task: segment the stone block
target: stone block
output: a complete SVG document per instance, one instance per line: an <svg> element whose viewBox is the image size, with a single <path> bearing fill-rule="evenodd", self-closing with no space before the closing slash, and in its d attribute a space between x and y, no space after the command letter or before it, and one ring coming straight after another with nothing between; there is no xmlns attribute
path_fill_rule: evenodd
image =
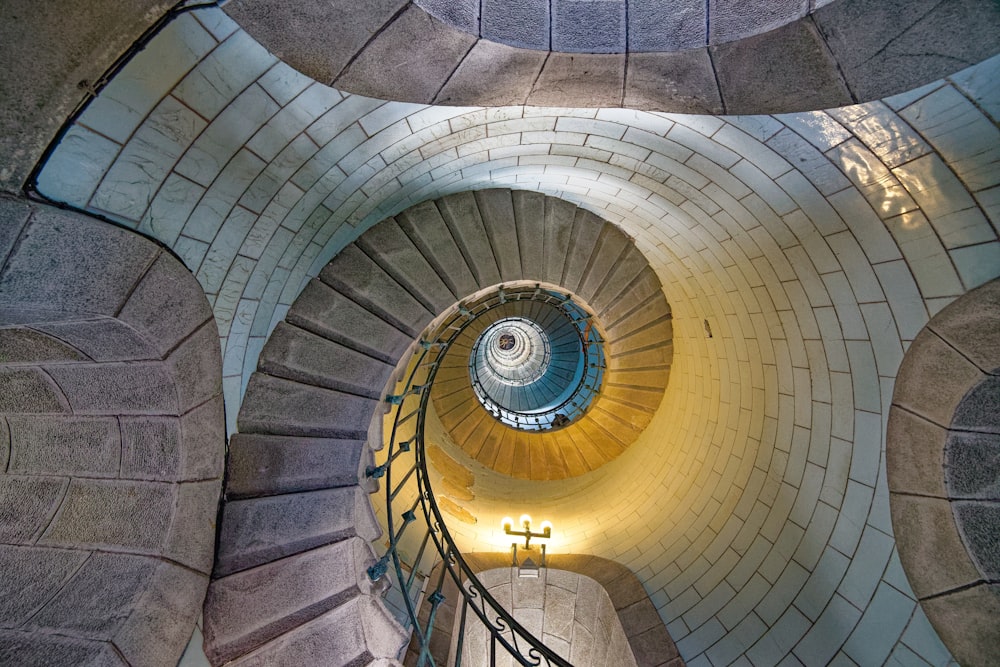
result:
<svg viewBox="0 0 1000 667"><path fill-rule="evenodd" d="M261 353L258 367L260 371L307 384L329 388L378 400L393 370L391 365L297 327L282 322L278 324Z"/></svg>
<svg viewBox="0 0 1000 667"><path fill-rule="evenodd" d="M133 608L132 613L114 637L114 644L131 665L148 665L152 667L174 667L179 661L201 611L209 578L172 563L161 561L147 587L146 593Z"/></svg>
<svg viewBox="0 0 1000 667"><path fill-rule="evenodd" d="M73 480L58 514L40 539L39 544L100 548L122 548L149 553L158 553L170 524L174 507L174 493L172 485L148 482L130 482L87 480Z"/></svg>
<svg viewBox="0 0 1000 667"><path fill-rule="evenodd" d="M216 533L216 523L219 512L219 501L222 490L221 480L215 480L179 484L176 489L177 499L173 520L163 550L165 555L190 568L207 575L212 571Z"/></svg>
<svg viewBox="0 0 1000 667"><path fill-rule="evenodd" d="M217 577L244 570L297 553L359 535L369 541L376 538L379 532L374 521L368 496L355 486L241 500L230 500L223 506L215 571Z"/></svg>
<svg viewBox="0 0 1000 667"><path fill-rule="evenodd" d="M544 272L543 260L544 242L545 207L545 197L540 193L518 190L511 193L513 202L522 275L525 280L541 280Z"/></svg>
<svg viewBox="0 0 1000 667"><path fill-rule="evenodd" d="M651 267L644 270L636 280L630 286L628 293L615 302L608 305L605 309L597 311L603 322L605 327L609 329L646 303L650 303L655 296L661 299L662 306L669 315L670 309L663 295L661 284L656 274Z"/></svg>
<svg viewBox="0 0 1000 667"><path fill-rule="evenodd" d="M944 429L914 414L893 406L890 411L886 434L886 465L890 491L942 497L946 497L944 470L946 433Z"/></svg>
<svg viewBox="0 0 1000 667"><path fill-rule="evenodd" d="M468 105L477 104L491 106L523 105L527 99L533 84L546 58L546 52L518 48L480 39L469 52L434 100L435 104L456 105ZM488 81L490 85L484 88L483 81Z"/></svg>
<svg viewBox="0 0 1000 667"><path fill-rule="evenodd" d="M9 259L0 276L0 305L37 306L59 311L113 315L125 300L137 280L159 251L154 244L131 232L79 215L63 212L47 207L39 207L22 234L16 251Z"/></svg>
<svg viewBox="0 0 1000 667"><path fill-rule="evenodd" d="M67 344L43 333L22 328L2 328L0 332L0 363L26 363L52 361L79 361L86 360L85 356L78 350Z"/></svg>
<svg viewBox="0 0 1000 667"><path fill-rule="evenodd" d="M726 113L733 114L802 111L842 106L853 103L853 99L822 39L809 21L797 21L766 33L711 47L712 54Z"/></svg>
<svg viewBox="0 0 1000 667"><path fill-rule="evenodd" d="M230 439L226 493L228 498L234 499L356 485L364 441L321 438L305 438L259 435L239 433Z"/></svg>
<svg viewBox="0 0 1000 667"><path fill-rule="evenodd" d="M372 227L358 239L357 244L362 249L383 268L430 312L436 314L442 312L454 303L456 299L437 271L427 260L403 231L394 219L389 218Z"/></svg>
<svg viewBox="0 0 1000 667"><path fill-rule="evenodd" d="M184 413L222 393L222 366L218 332L215 321L211 320L205 324L168 356L167 363L171 370L177 391L180 414Z"/></svg>
<svg viewBox="0 0 1000 667"><path fill-rule="evenodd" d="M567 641L572 641L575 613L576 594L559 587L547 585L545 590L543 632L558 637Z"/></svg>
<svg viewBox="0 0 1000 667"><path fill-rule="evenodd" d="M801 0L776 0L772 2L747 4L737 0L710 0L708 9L711 29L708 36L710 44L718 44L737 40L771 30L802 18L809 10L809 4Z"/></svg>
<svg viewBox="0 0 1000 667"><path fill-rule="evenodd" d="M1000 317L1000 280L994 280L952 302L935 317L930 328L985 372L992 372L1000 367L1000 336L997 332L996 324Z"/></svg>
<svg viewBox="0 0 1000 667"><path fill-rule="evenodd" d="M6 419L0 416L0 469L7 470L10 456L10 434Z"/></svg>
<svg viewBox="0 0 1000 667"><path fill-rule="evenodd" d="M179 419L172 417L119 417L122 441L121 474L123 478L168 481L178 480L181 476L181 454L183 446Z"/></svg>
<svg viewBox="0 0 1000 667"><path fill-rule="evenodd" d="M892 402L941 426L949 426L957 407L969 389L980 382L985 376L962 355L932 332L926 329L919 333L911 345L897 376Z"/></svg>
<svg viewBox="0 0 1000 667"><path fill-rule="evenodd" d="M365 568L372 558L370 551L358 537L322 547L215 580L210 584L204 607L203 629L207 656L215 665L245 654L273 639L333 609L360 594Z"/></svg>
<svg viewBox="0 0 1000 667"><path fill-rule="evenodd" d="M995 434L952 432L948 436L945 451L945 476L947 480L948 496L952 498L967 498L990 499L1000 498L1000 435Z"/></svg>
<svg viewBox="0 0 1000 667"><path fill-rule="evenodd" d="M611 271L623 264L625 251L632 245L629 241L618 229L611 225L606 225L598 239L580 282L577 292L587 303L597 302L603 305L607 302L599 292L603 287Z"/></svg>
<svg viewBox="0 0 1000 667"><path fill-rule="evenodd" d="M101 477L118 477L121 454L121 438L117 420L109 418L10 415L7 419L10 428L11 442L10 472L25 473L75 475Z"/></svg>
<svg viewBox="0 0 1000 667"><path fill-rule="evenodd" d="M520 48L547 51L550 47L549 37L550 27L549 4L548 0L486 0L481 4L480 33L484 39Z"/></svg>
<svg viewBox="0 0 1000 667"><path fill-rule="evenodd" d="M605 225L590 212L578 211L574 225L570 246L567 252L562 279L560 285L574 292L578 291L581 282L597 246L598 240L604 232Z"/></svg>
<svg viewBox="0 0 1000 667"><path fill-rule="evenodd" d="M8 196L0 197L0 270L8 257L31 214L32 210L30 206L21 200L16 200Z"/></svg>
<svg viewBox="0 0 1000 667"><path fill-rule="evenodd" d="M464 32L477 35L479 30L479 0L416 0L416 4L442 21Z"/></svg>
<svg viewBox="0 0 1000 667"><path fill-rule="evenodd" d="M120 363L56 366L47 369L48 374L55 380L76 414L177 414L177 395L174 381L161 362L132 362Z"/></svg>
<svg viewBox="0 0 1000 667"><path fill-rule="evenodd" d="M152 266L135 288L117 317L132 326L148 340L154 343L161 357L165 355L186 337L213 315L199 283L187 268L167 253L161 253Z"/></svg>
<svg viewBox="0 0 1000 667"><path fill-rule="evenodd" d="M19 413L35 414L40 413L55 413L70 412L61 393L51 378L39 369L33 368L0 368L0 413L14 414Z"/></svg>
<svg viewBox="0 0 1000 667"><path fill-rule="evenodd" d="M183 479L195 480L219 477L223 474L226 446L226 429L223 399L221 395L187 412L180 421L184 440L181 454Z"/></svg>
<svg viewBox="0 0 1000 667"><path fill-rule="evenodd" d="M573 204L556 198L545 198L543 252L543 272L539 279L557 285L561 284L564 266L571 243L574 222L577 209Z"/></svg>
<svg viewBox="0 0 1000 667"><path fill-rule="evenodd" d="M364 307L371 310L400 330L414 337L429 323L433 315L357 246L352 245L341 251L320 273L320 279Z"/></svg>
<svg viewBox="0 0 1000 667"><path fill-rule="evenodd" d="M0 664L15 665L22 667L47 667L57 665L72 665L80 667L129 667L109 642L99 642L41 633L0 630Z"/></svg>
<svg viewBox="0 0 1000 667"><path fill-rule="evenodd" d="M983 576L985 580L994 581L1000 580L1000 501L977 501L954 501L953 506L960 533L964 536L964 542Z"/></svg>
<svg viewBox="0 0 1000 667"><path fill-rule="evenodd" d="M398 664L394 660L409 637L375 600L367 597L353 598L329 612L282 635L249 654L230 663L234 667L266 667L277 664L351 664L384 665ZM379 657L387 662L381 663Z"/></svg>
<svg viewBox="0 0 1000 667"><path fill-rule="evenodd" d="M417 7L410 6L360 51L355 59L333 83L334 87L382 99L394 99L407 102L430 103L477 39L473 36L462 32L438 20Z"/></svg>
<svg viewBox="0 0 1000 667"><path fill-rule="evenodd" d="M1000 613L1000 586L993 584L980 584L971 588L920 602L928 618L954 658L961 664L976 665L1000 664L1000 625L996 621Z"/></svg>
<svg viewBox="0 0 1000 667"><path fill-rule="evenodd" d="M73 574L88 557L88 552L2 545L0 549L0 570L5 574L0 580L0 616L3 620L3 625L10 627L19 627L62 587L69 576Z"/></svg>
<svg viewBox="0 0 1000 667"><path fill-rule="evenodd" d="M395 216L397 223L448 286L454 297L459 299L478 290L479 286L448 227L434 202L422 202ZM478 50L479 45L492 43L480 41L469 57ZM475 79L477 84L483 79L477 75ZM457 71L451 82L459 75ZM470 60L467 58L463 65Z"/></svg>
<svg viewBox="0 0 1000 667"><path fill-rule="evenodd" d="M345 345L394 365L412 341L412 337L357 304L319 280L313 280L308 283L287 314L286 321L331 340Z"/></svg>
<svg viewBox="0 0 1000 667"><path fill-rule="evenodd" d="M628 45L630 53L645 52L670 52L696 48L707 44L706 21L707 3L702 0L676 0L667 4L659 0L628 0Z"/></svg>
<svg viewBox="0 0 1000 667"><path fill-rule="evenodd" d="M631 607L638 602L648 599L646 592L638 578L629 570L622 568L624 570L620 575L609 582L602 584L607 592L615 610L621 610Z"/></svg>
<svg viewBox="0 0 1000 667"><path fill-rule="evenodd" d="M1000 377L994 376L987 376L984 380L968 391L957 407L951 423L951 428L958 430L983 432L1000 435Z"/></svg>
<svg viewBox="0 0 1000 667"><path fill-rule="evenodd" d="M510 190L496 189L474 191L474 195L479 209L480 215L503 281L513 281L522 279L522 273L513 205Z"/></svg>
<svg viewBox="0 0 1000 667"><path fill-rule="evenodd" d="M722 101L711 60L706 48L673 52L647 53L629 53L623 106L636 109L663 110L680 113L713 114L723 114Z"/></svg>
<svg viewBox="0 0 1000 667"><path fill-rule="evenodd" d="M464 192L444 197L436 202L440 213L462 253L480 288L498 284L501 280L499 271L492 247L485 231L477 202L472 192Z"/></svg>
<svg viewBox="0 0 1000 667"><path fill-rule="evenodd" d="M372 417L378 403L370 399L256 373L250 379L239 416L239 431L246 433L260 433L282 435L360 439L365 437Z"/></svg>
<svg viewBox="0 0 1000 667"><path fill-rule="evenodd" d="M533 106L556 106L568 104L584 107L618 107L622 105L625 67L625 56L621 54L572 54L550 53L526 103Z"/></svg>
<svg viewBox="0 0 1000 667"><path fill-rule="evenodd" d="M0 478L0 542L8 544L17 544L32 543L48 525L65 492L67 482L64 478L15 476L8 474Z"/></svg>
<svg viewBox="0 0 1000 667"><path fill-rule="evenodd" d="M974 583L981 577L969 557L958 533L948 500L896 494L890 494L890 500L893 526L897 541L900 559L915 594L920 599L942 593Z"/></svg>
<svg viewBox="0 0 1000 667"><path fill-rule="evenodd" d="M92 639L107 640L113 637L143 595L159 563L155 558L122 554L94 553L59 592L29 621L26 627L63 633Z"/></svg>
<svg viewBox="0 0 1000 667"><path fill-rule="evenodd" d="M626 51L626 0L554 0L551 4L551 50L558 52L589 53L622 53Z"/></svg>
<svg viewBox="0 0 1000 667"><path fill-rule="evenodd" d="M92 319L50 323L34 326L36 328L66 341L95 361L125 361L158 359L160 355L154 347L129 326L118 320L110 318Z"/></svg>

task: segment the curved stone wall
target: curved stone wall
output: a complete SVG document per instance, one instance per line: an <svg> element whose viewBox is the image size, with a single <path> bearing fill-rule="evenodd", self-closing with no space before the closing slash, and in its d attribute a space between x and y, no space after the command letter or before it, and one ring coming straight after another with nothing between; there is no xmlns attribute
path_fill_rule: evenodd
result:
<svg viewBox="0 0 1000 667"><path fill-rule="evenodd" d="M217 330L199 284L173 256L132 232L45 207L0 198L0 428L0 663L13 664L176 665L194 627L211 571L225 443Z"/></svg>

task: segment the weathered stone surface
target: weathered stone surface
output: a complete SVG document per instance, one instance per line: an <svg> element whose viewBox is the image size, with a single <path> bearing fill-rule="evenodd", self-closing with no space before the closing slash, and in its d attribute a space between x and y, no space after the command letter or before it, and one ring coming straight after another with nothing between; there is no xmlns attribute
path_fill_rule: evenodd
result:
<svg viewBox="0 0 1000 667"><path fill-rule="evenodd" d="M716 44L732 41L768 31L800 18L808 11L809 6L801 0L775 0L771 2L747 4L736 0L709 0L709 10L711 31L709 37L709 43Z"/></svg>
<svg viewBox="0 0 1000 667"><path fill-rule="evenodd" d="M964 537L964 542L985 580L994 581L1000 579L1000 501L972 501L954 501L953 506L960 532Z"/></svg>
<svg viewBox="0 0 1000 667"><path fill-rule="evenodd" d="M934 627L960 664L979 665L997 664L1000 659L1000 627L995 621L1000 612L1000 586L993 584L980 584L972 588L921 602Z"/></svg>
<svg viewBox="0 0 1000 667"><path fill-rule="evenodd" d="M479 0L415 0L416 4L442 21L468 33L478 34L479 26Z"/></svg>
<svg viewBox="0 0 1000 667"><path fill-rule="evenodd" d="M169 481L178 480L181 476L181 462L182 438L179 419L172 417L120 417L120 425L122 441L121 470L122 476L127 478Z"/></svg>
<svg viewBox="0 0 1000 667"><path fill-rule="evenodd" d="M997 332L997 322L1000 318L1000 280L994 280L971 292L964 298L956 300L935 316L930 328L985 372L992 372L1000 367L1000 336Z"/></svg>
<svg viewBox="0 0 1000 667"><path fill-rule="evenodd" d="M956 408L969 389L980 382L984 376L975 366L932 332L926 329L919 333L911 345L897 376L892 402L941 426L949 426Z"/></svg>
<svg viewBox="0 0 1000 667"><path fill-rule="evenodd" d="M707 49L702 48L675 52L651 53L629 53L623 107L639 109L660 109L669 108L680 113L721 114L723 110L717 81Z"/></svg>
<svg viewBox="0 0 1000 667"><path fill-rule="evenodd" d="M437 201L437 206L442 216L475 278L479 287L486 287L500 283L500 272L484 227L477 202L472 192L464 192L444 197Z"/></svg>
<svg viewBox="0 0 1000 667"><path fill-rule="evenodd" d="M510 191L499 189L477 190L474 194L479 209L481 218L503 281L514 281L522 278L522 273L513 205Z"/></svg>
<svg viewBox="0 0 1000 667"><path fill-rule="evenodd" d="M632 283L627 293L623 294L621 298L607 305L605 309L596 311L604 325L609 331L633 311L650 302L652 298L658 296L666 309L666 313L670 314L670 308L663 295L661 284L652 268L648 268L643 270L637 280Z"/></svg>
<svg viewBox="0 0 1000 667"><path fill-rule="evenodd" d="M599 293L612 270L623 263L625 250L632 245L622 232L611 225L606 225L603 229L592 252L591 258L587 265L578 288L577 293L587 302L599 301L598 297Z"/></svg>
<svg viewBox="0 0 1000 667"><path fill-rule="evenodd" d="M177 392L175 382L161 362L135 362L118 364L97 364L53 366L46 369L49 375L55 380L76 414L177 414Z"/></svg>
<svg viewBox="0 0 1000 667"><path fill-rule="evenodd" d="M545 198L543 253L543 272L539 279L557 285L561 284L563 269L571 242L573 227L577 209L572 203L555 198Z"/></svg>
<svg viewBox="0 0 1000 667"><path fill-rule="evenodd" d="M477 38L457 30L433 17L417 7L411 6L374 38L334 82L334 86L381 99L400 99L413 102L430 103L446 79L456 69ZM406 43L407 49L398 48Z"/></svg>
<svg viewBox="0 0 1000 667"><path fill-rule="evenodd" d="M155 344L161 356L167 353L189 334L211 317L211 310L200 285L190 271L174 258L162 252L129 297L118 316L123 321L134 327L148 340Z"/></svg>
<svg viewBox="0 0 1000 667"><path fill-rule="evenodd" d="M605 225L601 220L591 213L578 210L574 224L570 245L567 254L562 279L559 284L572 291L577 291L598 241Z"/></svg>
<svg viewBox="0 0 1000 667"><path fill-rule="evenodd" d="M100 418L49 416L44 417L11 415L7 418L11 436L10 472L93 476L100 477L118 477L121 454L121 439L117 420L110 418Z"/></svg>
<svg viewBox="0 0 1000 667"><path fill-rule="evenodd" d="M890 491L903 492L941 497L946 497L944 473L946 430L927 420L894 406L890 411L886 438L894 444L886 449L886 462Z"/></svg>
<svg viewBox="0 0 1000 667"><path fill-rule="evenodd" d="M223 511L215 573L217 577L250 568L323 545L343 540L357 535L369 540L378 537L368 497L355 486L226 502Z"/></svg>
<svg viewBox="0 0 1000 667"><path fill-rule="evenodd" d="M54 413L69 412L60 391L50 377L39 369L33 368L0 368L0 412L9 414L20 413Z"/></svg>
<svg viewBox="0 0 1000 667"><path fill-rule="evenodd" d="M0 579L0 618L7 627L20 627L37 610L58 591L69 576L73 574L88 557L88 552L0 545L0 569L4 574Z"/></svg>
<svg viewBox="0 0 1000 667"><path fill-rule="evenodd" d="M159 358L156 349L134 330L119 320L108 318L96 318L87 320L80 320L42 324L35 327L68 342L95 361L118 361L149 360Z"/></svg>
<svg viewBox="0 0 1000 667"><path fill-rule="evenodd" d="M393 370L391 365L302 329L282 322L275 328L261 354L258 369L263 372L304 383L368 397L378 400Z"/></svg>
<svg viewBox="0 0 1000 667"><path fill-rule="evenodd" d="M0 363L25 363L51 361L79 361L87 359L80 351L65 343L43 333L22 328L2 328L0 334Z"/></svg>
<svg viewBox="0 0 1000 667"><path fill-rule="evenodd" d="M481 6L480 33L485 39L525 49L548 50L550 46L549 37L550 29L549 0L485 0Z"/></svg>
<svg viewBox="0 0 1000 667"><path fill-rule="evenodd" d="M622 104L625 64L625 56L620 54L568 54L552 53L547 60L527 100L528 105L543 106L556 106L566 103L567 99L580 106L618 107Z"/></svg>
<svg viewBox="0 0 1000 667"><path fill-rule="evenodd" d="M220 477L223 472L226 447L226 431L223 398L219 396L195 408L182 417L181 426L184 439L181 453L183 478L187 480L196 480Z"/></svg>
<svg viewBox="0 0 1000 667"><path fill-rule="evenodd" d="M358 483L358 473L364 441L320 438L306 438L260 435L239 433L231 437L227 481L227 497L234 499L354 485Z"/></svg>
<svg viewBox="0 0 1000 667"><path fill-rule="evenodd" d="M0 664L16 665L20 667L49 667L55 665L72 665L82 667L130 667L121 658L110 643L78 639L43 633L0 630Z"/></svg>
<svg viewBox="0 0 1000 667"><path fill-rule="evenodd" d="M0 469L7 470L10 454L10 435L8 426L6 420L3 416L0 416Z"/></svg>
<svg viewBox="0 0 1000 667"><path fill-rule="evenodd" d="M204 630L206 653L214 665L238 657L357 596L361 591L359 583L365 575L362 569L372 554L360 539L354 538L302 553L249 570L218 579L210 583L204 609Z"/></svg>
<svg viewBox="0 0 1000 667"><path fill-rule="evenodd" d="M166 362L171 370L177 390L180 412L183 413L222 393L221 355L216 324L213 319L205 324L172 353Z"/></svg>
<svg viewBox="0 0 1000 667"><path fill-rule="evenodd" d="M448 286L456 300L475 292L479 286L453 236L434 202L422 202L395 216L397 223ZM487 41L478 44L489 44Z"/></svg>
<svg viewBox="0 0 1000 667"><path fill-rule="evenodd" d="M951 432L948 436L945 451L945 477L947 478L948 496L952 498L966 498L995 499L1000 498L1000 435L991 433L973 433ZM892 470L894 482L909 471L901 466L902 470ZM920 466L919 461L913 460L907 464L915 468ZM906 443L901 432L899 441L900 445ZM900 446L891 448L893 450L904 449ZM899 484L894 484L891 489L896 490Z"/></svg>
<svg viewBox="0 0 1000 667"><path fill-rule="evenodd" d="M559 52L594 53L623 53L626 49L626 0L593 0L586 2L575 0L551 0L551 50Z"/></svg>
<svg viewBox="0 0 1000 667"><path fill-rule="evenodd" d="M114 638L114 644L131 665L148 665L152 667L171 667L177 665L200 612L208 583L208 578L172 563L161 561L144 594Z"/></svg>
<svg viewBox="0 0 1000 667"><path fill-rule="evenodd" d="M410 294L361 250L353 244L341 251L320 273L321 280L375 313L394 326L414 337L423 329L433 316Z"/></svg>
<svg viewBox="0 0 1000 667"><path fill-rule="evenodd" d="M329 339L393 364L399 359L413 338L320 281L311 280L293 304L286 318L288 322Z"/></svg>
<svg viewBox="0 0 1000 667"><path fill-rule="evenodd" d="M63 478L14 476L10 474L0 477L0 542L8 544L20 544L31 543L48 525L65 491L67 480Z"/></svg>
<svg viewBox="0 0 1000 667"><path fill-rule="evenodd" d="M522 276L525 280L541 280L544 272L543 259L544 244L545 202L546 198L540 193L516 190L511 192L514 210Z"/></svg>
<svg viewBox="0 0 1000 667"><path fill-rule="evenodd" d="M240 412L239 427L241 432L357 439L364 438L377 403L370 399L273 377L258 372L251 377Z"/></svg>
<svg viewBox="0 0 1000 667"><path fill-rule="evenodd" d="M123 554L94 553L57 594L28 623L28 628L63 632L93 639L110 640L130 614L144 592L159 563L153 558Z"/></svg>
<svg viewBox="0 0 1000 667"><path fill-rule="evenodd" d="M987 376L984 380L969 390L958 405L951 423L951 429L1000 434L1000 376Z"/></svg>
<svg viewBox="0 0 1000 667"><path fill-rule="evenodd" d="M26 306L31 304L55 310L113 315L128 295L133 285L158 252L155 245L135 234L85 217L48 208L38 209L22 235L17 250L0 273L0 304Z"/></svg>
<svg viewBox="0 0 1000 667"><path fill-rule="evenodd" d="M436 104L452 105L479 104L490 106L520 105L525 103L531 90L532 85L546 58L546 53L538 51L513 47L486 40L479 40L464 58L458 68L448 80L435 99ZM485 79L491 82L489 88L484 90L482 83Z"/></svg>
<svg viewBox="0 0 1000 667"><path fill-rule="evenodd" d="M58 514L39 542L40 544L69 546L116 547L156 554L162 544L173 515L174 495L172 486L158 483L87 480L73 480Z"/></svg>
<svg viewBox="0 0 1000 667"><path fill-rule="evenodd" d="M807 21L797 21L763 34L711 47L713 57L726 113L734 114L780 112L820 109L846 105L854 101L823 41L811 23Z"/></svg>
<svg viewBox="0 0 1000 667"><path fill-rule="evenodd" d="M702 46L707 43L706 28L706 18L707 4L702 0L677 0L668 4L657 0L628 0L628 46L631 53L655 51L675 51Z"/></svg>
<svg viewBox="0 0 1000 667"><path fill-rule="evenodd" d="M177 486L176 490L177 498L175 514L163 550L165 555L197 571L208 575L212 569L216 532L216 524L222 487L221 480L208 480L210 481L184 483Z"/></svg>
<svg viewBox="0 0 1000 667"><path fill-rule="evenodd" d="M1 269L22 230L27 222L32 210L27 203L3 195L0 199L0 267Z"/></svg>

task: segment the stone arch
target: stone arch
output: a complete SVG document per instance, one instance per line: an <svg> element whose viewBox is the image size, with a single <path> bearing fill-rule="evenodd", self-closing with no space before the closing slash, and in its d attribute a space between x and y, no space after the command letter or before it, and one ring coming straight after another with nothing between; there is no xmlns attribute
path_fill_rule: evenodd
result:
<svg viewBox="0 0 1000 667"><path fill-rule="evenodd" d="M900 559L915 594L927 616L949 649L963 665L991 665L1000 660L1000 630L995 622L1000 612L1000 552L997 541L1000 525L1000 370L1000 280L995 280L964 295L937 314L918 335L904 358L898 375L886 434L886 453L892 517Z"/></svg>
<svg viewBox="0 0 1000 667"><path fill-rule="evenodd" d="M0 615L0 662L5 664L176 665L192 632L211 572L225 443L218 334L207 300L195 278L175 257L140 236L88 218L0 198L0 438Z"/></svg>

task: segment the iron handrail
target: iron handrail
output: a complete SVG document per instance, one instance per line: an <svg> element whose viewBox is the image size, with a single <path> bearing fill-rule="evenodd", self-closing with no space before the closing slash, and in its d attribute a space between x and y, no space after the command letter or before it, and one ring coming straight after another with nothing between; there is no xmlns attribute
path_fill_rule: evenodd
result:
<svg viewBox="0 0 1000 667"><path fill-rule="evenodd" d="M491 294L459 303L428 336L421 338L419 348L412 353L407 363L409 370L401 392L386 397L386 402L395 409L383 464L367 469L368 477L384 478L386 523L388 538L387 551L367 570L371 581L380 581L388 575L395 579L385 593L396 587L395 592L402 601L402 622L412 630L411 647L416 654L416 667L443 665L431 649L438 609L446 600L444 588L448 578L460 592L461 613L455 641L455 665L461 666L469 608L487 632L490 664L494 664L498 650L506 651L520 665L549 665L557 667L572 667L569 663L525 629L484 587L461 555L437 505L428 473L424 447L424 432L430 391L443 359L459 336L482 314L499 305L522 298L567 304L584 311L566 295L536 286L506 290L503 286ZM424 519L417 555L407 566L403 545L408 528L416 524L418 506ZM421 599L430 581L430 574L439 565L440 571L432 591L426 595L426 619L421 621ZM413 435L402 440L400 435L414 416ZM429 541L434 547L429 566L423 567ZM417 588L417 576L421 569L426 571L421 587ZM415 493L404 493L409 487L415 481ZM402 475L393 474L402 468Z"/></svg>

